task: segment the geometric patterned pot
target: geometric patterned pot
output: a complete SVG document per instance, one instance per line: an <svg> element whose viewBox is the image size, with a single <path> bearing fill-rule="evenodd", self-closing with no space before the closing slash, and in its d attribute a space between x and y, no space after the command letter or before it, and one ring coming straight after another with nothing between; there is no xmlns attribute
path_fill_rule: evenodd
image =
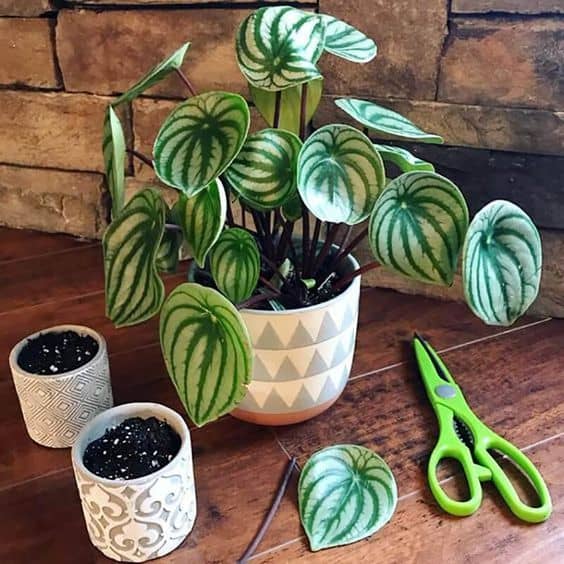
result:
<svg viewBox="0 0 564 564"><path fill-rule="evenodd" d="M83 429L72 448L72 463L87 529L92 544L106 556L114 560L128 562L143 562L166 555L180 545L193 527L196 515L196 501L190 435L187 427L181 416L167 407L154 403L131 403L115 407L97 416ZM107 428L114 426L131 417L147 418L152 416L167 422L181 437L180 451L167 465L152 474L131 480L109 479L102 478L90 472L83 464L84 451L89 443L103 435Z"/></svg>
<svg viewBox="0 0 564 564"><path fill-rule="evenodd" d="M236 418L262 425L283 425L296 423L312 418L329 408L338 398L346 385L351 369L355 348L360 290L360 276L357 276L343 293L328 301L314 306L294 310L272 311L244 309L240 312L250 333L254 356L253 376L245 397L230 414ZM348 256L341 274L356 270L359 266L354 257Z"/></svg>
<svg viewBox="0 0 564 564"><path fill-rule="evenodd" d="M113 403L106 343L102 336L90 328L74 325L61 325L42 330L27 337L14 346L10 354L9 361L13 379L28 433L32 440L44 446L58 448L70 447L86 423L99 413L111 407ZM18 365L17 359L21 350L28 340L42 333L71 330L83 335L88 334L99 343L99 349L95 357L86 364L74 370L54 375L39 375L28 373Z"/></svg>

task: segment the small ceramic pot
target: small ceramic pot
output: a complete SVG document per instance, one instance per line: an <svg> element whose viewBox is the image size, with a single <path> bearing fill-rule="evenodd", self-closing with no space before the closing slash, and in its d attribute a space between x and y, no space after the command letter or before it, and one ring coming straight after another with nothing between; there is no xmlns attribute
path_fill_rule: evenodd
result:
<svg viewBox="0 0 564 564"><path fill-rule="evenodd" d="M239 419L263 425L283 425L296 423L312 418L329 408L340 396L349 377L355 348L360 288L360 276L356 276L344 292L326 302L310 307L284 311L242 310L241 314L250 333L254 354L253 377L244 399L231 414ZM359 266L354 257L348 256L340 273L344 274L356 270Z"/></svg>
<svg viewBox="0 0 564 564"><path fill-rule="evenodd" d="M88 532L92 544L107 557L117 561L134 562L143 562L166 555L180 545L193 527L196 515L196 503L191 444L189 431L182 417L172 410L162 405L154 403L132 403L115 407L97 416L82 430L72 449L72 463ZM131 417L147 418L152 416L167 422L181 437L181 446L177 455L165 466L158 471L143 477L127 480L112 480L99 477L88 470L83 463L83 455L88 444L103 435L105 431Z"/></svg>
<svg viewBox="0 0 564 564"><path fill-rule="evenodd" d="M105 340L100 334L90 328L76 325L61 325L42 330L27 337L15 345L9 356L9 362L27 431L32 440L44 446L58 448L70 447L85 424L99 413L111 407L113 403L107 349ZM86 364L74 370L54 375L40 375L29 373L22 369L17 362L19 354L29 339L45 333L71 331L83 335L89 335L97 341L99 346L97 354Z"/></svg>

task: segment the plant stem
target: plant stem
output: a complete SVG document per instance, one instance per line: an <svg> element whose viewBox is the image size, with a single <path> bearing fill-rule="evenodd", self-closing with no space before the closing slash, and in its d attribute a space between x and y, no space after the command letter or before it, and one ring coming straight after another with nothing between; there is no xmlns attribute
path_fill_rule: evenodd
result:
<svg viewBox="0 0 564 564"><path fill-rule="evenodd" d="M182 231L181 227L175 224L167 223L165 223L165 229L172 231L175 231L182 232Z"/></svg>
<svg viewBox="0 0 564 564"><path fill-rule="evenodd" d="M304 273L304 278L308 277L311 270L311 261L316 255L318 245L322 222L317 217L316 220L310 248L309 256L309 260Z"/></svg>
<svg viewBox="0 0 564 564"><path fill-rule="evenodd" d="M355 277L374 269L380 266L380 263L375 261L369 263L350 273L344 276L336 282L333 286L333 290L338 290L342 288L352 281Z"/></svg>
<svg viewBox="0 0 564 564"><path fill-rule="evenodd" d="M283 475L277 492L272 504L257 533L241 557L237 562L237 564L246 564L251 556L253 555L263 538L271 523L278 509L284 495L287 489L293 472L297 462L294 456L288 463L285 471Z"/></svg>
<svg viewBox="0 0 564 564"><path fill-rule="evenodd" d="M279 128L280 119L281 113L281 103L282 91L281 90L277 91L276 90L275 99L275 103L273 121L273 128Z"/></svg>
<svg viewBox="0 0 564 564"><path fill-rule="evenodd" d="M226 197L226 220L229 227L234 227L235 225L232 208L231 199L230 195L231 193L230 187L226 180L227 179L222 178L223 183Z"/></svg>
<svg viewBox="0 0 564 564"><path fill-rule="evenodd" d="M145 164L153 169L153 164L150 158L138 151L134 149L126 149L126 152L132 155L141 161Z"/></svg>
<svg viewBox="0 0 564 564"><path fill-rule="evenodd" d="M267 279L263 276L260 276L260 280L266 287L275 292L281 293L280 292L280 290L275 286Z"/></svg>
<svg viewBox="0 0 564 564"><path fill-rule="evenodd" d="M368 234L368 227L366 227L357 235L345 249L341 249L333 264L333 268L336 268L341 261L353 251L356 247Z"/></svg>
<svg viewBox="0 0 564 564"><path fill-rule="evenodd" d="M192 96L196 96L197 94L196 90L195 89L190 81L181 69L175 69L177 74L185 85Z"/></svg>
<svg viewBox="0 0 564 564"><path fill-rule="evenodd" d="M328 225L328 230L325 241L317 257L314 262L313 266L311 270L313 277L316 277L319 269L322 265L329 252L339 230L341 224L334 224L330 226Z"/></svg>
<svg viewBox="0 0 564 564"><path fill-rule="evenodd" d="M301 91L300 112L300 126L299 124L300 138L305 141L306 131L307 96L308 92L308 82L303 83Z"/></svg>
<svg viewBox="0 0 564 564"><path fill-rule="evenodd" d="M256 305L273 298L279 297L281 294L278 290L275 294L274 292L269 293L259 294L255 295L240 303L236 306L238 310L246 308L250 308L252 306Z"/></svg>
<svg viewBox="0 0 564 564"><path fill-rule="evenodd" d="M302 210L302 220L303 224L302 231L302 277L304 277L307 269L307 265L309 264L310 256L309 254L310 250L309 225L309 213L308 209L304 206Z"/></svg>
<svg viewBox="0 0 564 564"><path fill-rule="evenodd" d="M282 261L285 257L288 246L293 232L294 226L294 222L286 221L284 224L282 233L280 237L278 248L277 259L278 261Z"/></svg>

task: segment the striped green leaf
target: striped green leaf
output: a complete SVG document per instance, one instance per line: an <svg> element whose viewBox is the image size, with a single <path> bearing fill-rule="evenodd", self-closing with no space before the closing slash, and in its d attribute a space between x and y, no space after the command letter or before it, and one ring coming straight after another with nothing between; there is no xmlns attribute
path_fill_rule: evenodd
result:
<svg viewBox="0 0 564 564"><path fill-rule="evenodd" d="M288 221L296 221L302 217L303 210L301 198L298 193L295 196L287 201L282 205L281 212L284 218Z"/></svg>
<svg viewBox="0 0 564 564"><path fill-rule="evenodd" d="M179 253L182 242L182 233L177 230L171 229L166 229L163 235L158 251L156 259L156 266L159 272L168 273L175 273L177 269L179 260Z"/></svg>
<svg viewBox="0 0 564 564"><path fill-rule="evenodd" d="M121 95L112 105L116 105L127 102L130 102L151 87L163 79L169 74L175 70L181 67L186 53L191 43L187 42L168 57L155 66L134 85Z"/></svg>
<svg viewBox="0 0 564 564"><path fill-rule="evenodd" d="M164 285L160 278L155 264L164 230L166 205L158 191L148 188L135 195L112 222L104 234L103 241L106 305L106 314L117 327L136 324L146 320L159 311L164 298Z"/></svg>
<svg viewBox="0 0 564 564"><path fill-rule="evenodd" d="M372 60L377 54L377 47L373 40L369 38L363 33L349 24L330 15L319 15L325 26L325 37L324 48L327 52L352 62L362 63L366 63Z"/></svg>
<svg viewBox="0 0 564 564"><path fill-rule="evenodd" d="M227 206L227 198L221 181L217 179L206 188L190 198L181 193L178 207L180 223L191 254L202 269L208 253L219 237L225 222Z"/></svg>
<svg viewBox="0 0 564 564"><path fill-rule="evenodd" d="M323 51L324 26L317 15L287 6L259 8L242 21L236 36L236 53L239 66L246 79L253 85L264 90L273 91L281 90L321 77L316 64Z"/></svg>
<svg viewBox="0 0 564 564"><path fill-rule="evenodd" d="M107 107L105 115L103 134L103 154L107 185L112 201L112 217L116 217L124 206L125 181L125 168L126 144L123 129L120 120L111 106Z"/></svg>
<svg viewBox="0 0 564 564"><path fill-rule="evenodd" d="M224 294L234 303L240 303L252 295L255 290L260 274L260 254L254 238L248 231L238 228L231 228L223 231L210 253L210 270L217 287Z"/></svg>
<svg viewBox="0 0 564 564"><path fill-rule="evenodd" d="M384 137L390 137L429 143L443 143L442 137L434 134L426 133L409 120L401 115L389 109L368 101L350 98L343 98L335 100L335 104L354 119L363 125L375 131Z"/></svg>
<svg viewBox="0 0 564 564"><path fill-rule="evenodd" d="M298 134L300 133L300 118L301 98L303 85L294 86L278 92L273 92L254 87L253 85L249 83L249 88L252 100L266 122L272 127L276 126L275 119L276 97L280 95L280 108L278 124L279 128ZM319 105L323 89L323 79L320 78L307 83L307 91L306 112L305 121L306 125L310 123Z"/></svg>
<svg viewBox="0 0 564 564"><path fill-rule="evenodd" d="M368 217L384 186L385 176L382 159L368 138L358 130L347 125L328 125L316 131L305 142L299 155L298 168L298 189L303 201L310 211L320 220L353 225L361 222Z"/></svg>
<svg viewBox="0 0 564 564"><path fill-rule="evenodd" d="M389 182L375 207L369 221L369 242L374 255L380 263L410 278L443 285L452 285L458 258L468 226L468 209L463 196L455 184L440 175L430 172L408 172Z"/></svg>
<svg viewBox="0 0 564 564"><path fill-rule="evenodd" d="M287 131L274 129L265 129L249 136L242 149L226 172L227 179L233 188L251 207L263 211L270 210L278 207L297 194L296 181L297 158L302 144L299 138L294 134Z"/></svg>
<svg viewBox="0 0 564 564"><path fill-rule="evenodd" d="M391 470L381 457L365 447L354 445L335 445L317 452L308 460L301 473L298 488L299 508L301 521L309 540L312 551L349 544L370 536L386 524L394 513L397 503L397 486Z"/></svg>
<svg viewBox="0 0 564 564"><path fill-rule="evenodd" d="M374 146L381 156L384 161L392 162L394 164L403 172L418 171L427 171L434 172L435 169L432 163L422 160L407 150L400 147L376 144Z"/></svg>
<svg viewBox="0 0 564 564"><path fill-rule="evenodd" d="M462 270L464 290L466 300L473 312L487 324L506 326L510 325L527 310L537 296L540 284L542 263L542 248L539 232L527 214L515 204L507 201L499 200L492 202L479 211L470 224L464 245Z"/></svg>
<svg viewBox="0 0 564 564"><path fill-rule="evenodd" d="M168 373L190 418L197 426L201 426L226 414L244 398L252 373L252 356L250 338L241 316L232 304L216 290L192 283L183 283L173 290L163 305L160 321L160 341Z"/></svg>
<svg viewBox="0 0 564 564"><path fill-rule="evenodd" d="M161 127L154 144L153 154L156 174L164 183L178 189L190 197L204 188L224 172L236 156L243 145L249 128L250 118L248 106L244 98L236 94L223 92L209 92L191 98L178 106L167 118Z"/></svg>

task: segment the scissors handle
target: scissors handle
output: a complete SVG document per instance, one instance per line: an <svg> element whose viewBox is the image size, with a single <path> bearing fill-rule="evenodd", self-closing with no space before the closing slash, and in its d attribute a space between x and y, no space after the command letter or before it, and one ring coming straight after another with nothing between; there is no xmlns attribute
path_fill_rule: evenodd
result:
<svg viewBox="0 0 564 564"><path fill-rule="evenodd" d="M552 511L552 504L549 491L539 471L525 454L514 445L493 432L489 430L486 440L480 442L475 451L476 460L483 466L489 469L492 475L492 480L509 508L515 516L526 522L537 523L545 521L550 515ZM504 470L490 453L490 450L497 451L511 461L529 481L537 494L540 505L536 506L530 506L523 502Z"/></svg>

